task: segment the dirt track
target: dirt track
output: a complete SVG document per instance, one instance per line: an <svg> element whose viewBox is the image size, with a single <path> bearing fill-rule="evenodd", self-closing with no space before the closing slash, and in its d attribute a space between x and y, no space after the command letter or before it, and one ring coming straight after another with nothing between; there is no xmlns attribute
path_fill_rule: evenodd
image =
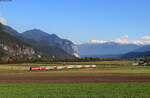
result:
<svg viewBox="0 0 150 98"><path fill-rule="evenodd" d="M91 74L93 75L87 74L81 74L83 75L78 74L74 75L76 74L57 74L53 75L55 74L43 73L45 74L41 73L37 73L39 74L10 74L2 75L1 73L0 78L0 83L92 83L109 82L107 83L112 82L150 82L150 75L144 75L136 74L138 75L122 74Z"/></svg>

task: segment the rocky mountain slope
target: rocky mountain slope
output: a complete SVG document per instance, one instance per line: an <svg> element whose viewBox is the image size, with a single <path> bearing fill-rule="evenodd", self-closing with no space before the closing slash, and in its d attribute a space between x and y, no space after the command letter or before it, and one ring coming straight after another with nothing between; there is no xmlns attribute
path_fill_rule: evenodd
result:
<svg viewBox="0 0 150 98"><path fill-rule="evenodd" d="M78 54L76 45L72 42L68 40L64 39L61 38L54 34L49 34L40 30L36 29L32 29L34 30L30 30L22 33L22 36L25 38L34 40L40 42L44 41L46 43L51 46L52 46L63 49L65 51L69 54L75 56L75 57L79 57L79 54Z"/></svg>
<svg viewBox="0 0 150 98"><path fill-rule="evenodd" d="M1 57L8 57L18 59L38 59L42 57L43 55L37 50L33 48L33 47L19 39L11 35L7 32L3 31L2 26L1 24L0 27L0 47Z"/></svg>
<svg viewBox="0 0 150 98"><path fill-rule="evenodd" d="M2 25L3 30L1 30L0 35L0 51L1 55L0 56L3 57L8 57L22 59L39 59L44 57L48 58L59 59L71 59L75 58L74 56L70 55L63 50L59 48L48 45L44 42L40 41L36 41L31 39L29 39L22 37L22 35L12 28L11 27Z"/></svg>
<svg viewBox="0 0 150 98"><path fill-rule="evenodd" d="M59 48L48 45L48 43L44 41L37 41L29 39L23 38L24 41L37 49L45 55L49 57L49 58L56 59L74 59L75 57L69 54L63 50Z"/></svg>

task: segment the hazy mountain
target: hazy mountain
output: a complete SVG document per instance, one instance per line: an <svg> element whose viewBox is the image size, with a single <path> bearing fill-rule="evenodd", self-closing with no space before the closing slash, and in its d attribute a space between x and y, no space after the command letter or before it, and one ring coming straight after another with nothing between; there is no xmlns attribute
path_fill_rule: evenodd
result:
<svg viewBox="0 0 150 98"><path fill-rule="evenodd" d="M144 46L134 50L133 52L145 52L150 51L150 45L146 45Z"/></svg>
<svg viewBox="0 0 150 98"><path fill-rule="evenodd" d="M74 56L79 57L77 50L77 48L75 44L70 41L65 39L61 39L61 38L54 34L49 34L40 30L36 29L32 29L34 30L30 30L22 33L22 36L26 38L35 40L36 41L43 41L47 43L48 45L63 49L65 51L69 54Z"/></svg>
<svg viewBox="0 0 150 98"><path fill-rule="evenodd" d="M146 45L142 47L141 47L130 52L123 55L121 56L124 58L133 58L145 56L150 56L150 45Z"/></svg>
<svg viewBox="0 0 150 98"><path fill-rule="evenodd" d="M121 56L123 58L135 58L139 57L150 56L150 51L145 51L147 52L130 52Z"/></svg>
<svg viewBox="0 0 150 98"><path fill-rule="evenodd" d="M96 57L116 57L122 55L120 54L124 54L134 50L141 47L140 45L132 44L123 44L112 42L108 42L110 43L102 43L100 44L96 43L98 44L94 43L90 43L78 45L79 54L82 56L87 57L85 56L91 57L89 56Z"/></svg>

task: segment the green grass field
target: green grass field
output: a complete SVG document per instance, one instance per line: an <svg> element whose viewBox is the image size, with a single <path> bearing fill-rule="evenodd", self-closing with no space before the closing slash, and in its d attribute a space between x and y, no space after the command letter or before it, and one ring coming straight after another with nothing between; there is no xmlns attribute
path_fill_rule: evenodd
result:
<svg viewBox="0 0 150 98"><path fill-rule="evenodd" d="M0 98L150 98L150 83L111 83L103 83L99 84L0 84Z"/></svg>
<svg viewBox="0 0 150 98"><path fill-rule="evenodd" d="M96 62L59 62L51 64L52 63L48 64L4 64L0 65L0 73L4 74L9 72L10 73L29 73L29 69L30 66L40 65L55 66L62 66L63 64L68 65L80 65L93 64L97 65L97 68L93 69L94 70L86 69L79 69L67 70L47 71L30 72L31 73L140 73L145 74L143 73L150 74L150 67L148 66L136 66L132 64L135 62L131 61L98 61Z"/></svg>

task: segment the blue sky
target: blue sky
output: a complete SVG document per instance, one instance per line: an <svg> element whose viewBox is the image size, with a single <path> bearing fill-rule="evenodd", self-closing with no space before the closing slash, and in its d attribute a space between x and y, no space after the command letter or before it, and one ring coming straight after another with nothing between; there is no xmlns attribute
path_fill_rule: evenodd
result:
<svg viewBox="0 0 150 98"><path fill-rule="evenodd" d="M42 29L42 30L50 33L54 33L60 36L61 37L69 39L73 41L77 41L86 42L90 40L112 40L119 37L125 35L129 35L128 39L131 40L137 40L141 38L143 36L150 36L150 0L12 0L14 1L9 3L7 2L0 3L0 13L1 17L3 17L7 20L7 24L13 27L19 31L19 32L23 32L23 31L35 28Z"/></svg>

